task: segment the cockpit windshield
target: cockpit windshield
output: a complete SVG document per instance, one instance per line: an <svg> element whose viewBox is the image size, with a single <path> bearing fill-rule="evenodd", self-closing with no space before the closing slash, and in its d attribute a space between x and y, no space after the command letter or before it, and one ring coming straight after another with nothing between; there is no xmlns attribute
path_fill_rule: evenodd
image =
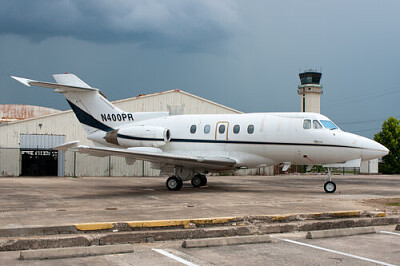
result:
<svg viewBox="0 0 400 266"><path fill-rule="evenodd" d="M320 121L325 128L330 130L334 130L339 129L332 121L328 120L320 120Z"/></svg>

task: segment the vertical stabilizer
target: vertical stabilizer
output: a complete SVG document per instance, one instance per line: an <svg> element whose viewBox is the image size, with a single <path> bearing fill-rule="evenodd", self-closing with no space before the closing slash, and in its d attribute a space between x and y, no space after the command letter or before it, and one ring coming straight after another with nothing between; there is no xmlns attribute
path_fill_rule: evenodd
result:
<svg viewBox="0 0 400 266"><path fill-rule="evenodd" d="M83 88L91 90L80 90L66 91L62 92L78 119L81 123L87 134L90 134L98 130L106 131L110 131L128 122L134 122L133 114L124 112L115 106L100 94L99 90L93 88L73 74L57 74L53 76L57 83L57 84Z"/></svg>
<svg viewBox="0 0 400 266"><path fill-rule="evenodd" d="M124 124L135 121L132 113L122 111L105 98L98 89L93 88L73 74L56 74L54 77L57 83L52 83L33 80L19 77L11 76L14 79L26 86L37 86L54 89L55 92L63 94L88 135L99 130L107 132L119 127Z"/></svg>

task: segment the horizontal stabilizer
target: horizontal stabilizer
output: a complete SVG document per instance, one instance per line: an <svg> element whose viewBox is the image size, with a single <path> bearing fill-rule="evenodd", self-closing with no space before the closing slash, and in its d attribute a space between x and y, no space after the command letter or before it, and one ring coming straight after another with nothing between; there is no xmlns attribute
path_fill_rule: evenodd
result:
<svg viewBox="0 0 400 266"><path fill-rule="evenodd" d="M350 160L343 163L326 164L323 165L323 167L360 167L361 163L361 158L357 158L359 159Z"/></svg>
<svg viewBox="0 0 400 266"><path fill-rule="evenodd" d="M24 85L29 87L33 85L33 86L37 86L41 87L50 88L56 90L54 91L60 93L73 92L94 91L99 91L98 89L92 88L82 81L86 86L82 84L83 86L76 86L53 83L38 81L20 77L11 76L11 78L15 79L15 80Z"/></svg>
<svg viewBox="0 0 400 266"><path fill-rule="evenodd" d="M75 75L73 74L54 74L53 76L57 83L58 84L66 85L71 86L79 87L84 88L91 88L90 86Z"/></svg>
<svg viewBox="0 0 400 266"><path fill-rule="evenodd" d="M71 141L55 147L53 147L53 149L61 151L68 151L66 150L71 149L78 146L79 142L80 141Z"/></svg>

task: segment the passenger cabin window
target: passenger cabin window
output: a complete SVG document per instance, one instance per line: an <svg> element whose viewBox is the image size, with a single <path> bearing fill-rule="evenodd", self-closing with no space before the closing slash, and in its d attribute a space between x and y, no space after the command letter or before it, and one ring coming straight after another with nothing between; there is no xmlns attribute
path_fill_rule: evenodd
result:
<svg viewBox="0 0 400 266"><path fill-rule="evenodd" d="M204 128L204 133L207 134L210 132L210 125L205 125Z"/></svg>
<svg viewBox="0 0 400 266"><path fill-rule="evenodd" d="M307 119L305 120L304 120L303 124L303 128L306 129L310 129L311 127L311 120Z"/></svg>
<svg viewBox="0 0 400 266"><path fill-rule="evenodd" d="M249 125L247 129L247 131L249 134L253 134L254 132L254 125Z"/></svg>
<svg viewBox="0 0 400 266"><path fill-rule="evenodd" d="M190 133L194 134L195 133L197 128L196 125L192 125L190 128Z"/></svg>
<svg viewBox="0 0 400 266"><path fill-rule="evenodd" d="M313 120L313 128L316 129L321 129L322 127L322 126L317 120Z"/></svg>
<svg viewBox="0 0 400 266"><path fill-rule="evenodd" d="M223 134L225 131L225 125L220 125L218 130L220 134Z"/></svg>
<svg viewBox="0 0 400 266"><path fill-rule="evenodd" d="M240 131L240 125L235 125L233 128L233 133L238 134Z"/></svg>

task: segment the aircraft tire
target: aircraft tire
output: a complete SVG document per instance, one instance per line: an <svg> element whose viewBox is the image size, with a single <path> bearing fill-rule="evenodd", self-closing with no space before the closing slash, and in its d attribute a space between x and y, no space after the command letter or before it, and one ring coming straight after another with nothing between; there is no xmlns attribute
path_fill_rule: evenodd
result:
<svg viewBox="0 0 400 266"><path fill-rule="evenodd" d="M166 182L166 186L169 190L173 191L177 191L181 189L183 184L182 179L177 176L172 176L168 178Z"/></svg>
<svg viewBox="0 0 400 266"><path fill-rule="evenodd" d="M202 186L203 180L202 175L198 174L197 174L191 179L191 183L193 187L198 187Z"/></svg>
<svg viewBox="0 0 400 266"><path fill-rule="evenodd" d="M332 181L327 181L324 185L324 189L326 193L334 193L336 190L336 184Z"/></svg>
<svg viewBox="0 0 400 266"><path fill-rule="evenodd" d="M201 182L200 186L205 186L207 183L207 177L204 175L200 175L201 177Z"/></svg>

